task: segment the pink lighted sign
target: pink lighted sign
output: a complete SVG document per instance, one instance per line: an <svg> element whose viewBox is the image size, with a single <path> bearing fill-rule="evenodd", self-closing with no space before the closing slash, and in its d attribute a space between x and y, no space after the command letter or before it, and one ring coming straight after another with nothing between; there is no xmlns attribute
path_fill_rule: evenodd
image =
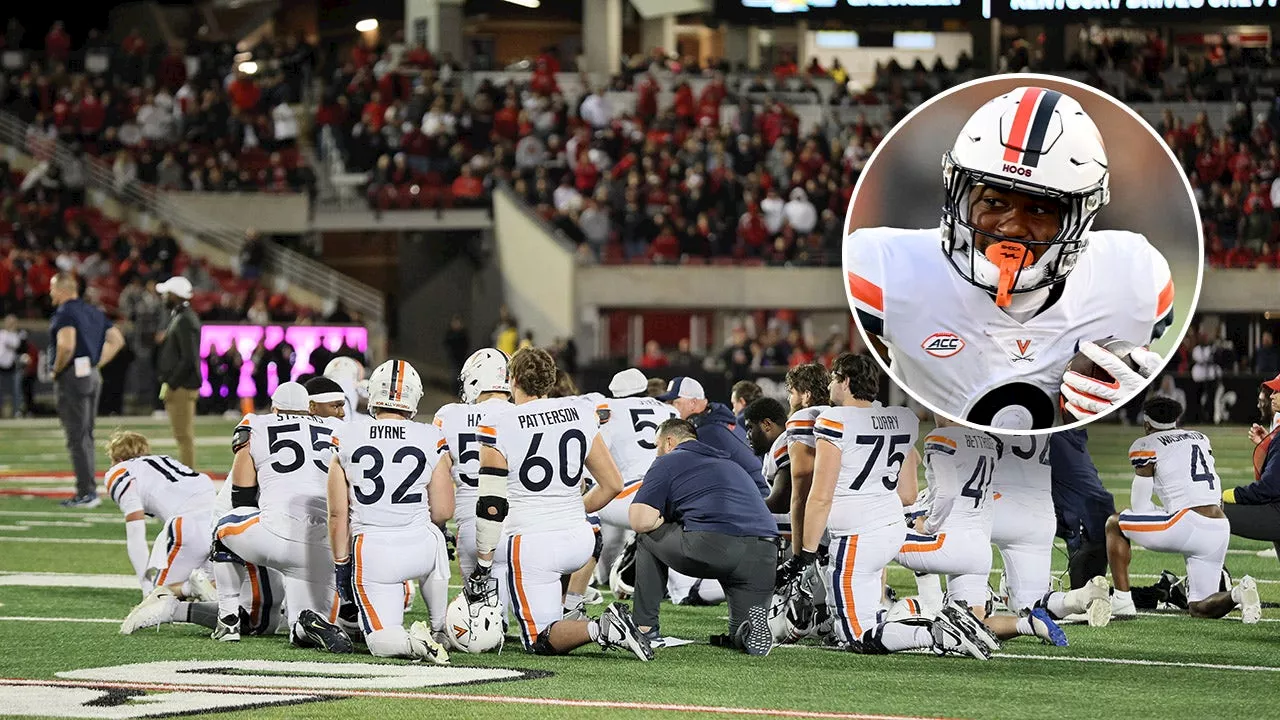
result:
<svg viewBox="0 0 1280 720"><path fill-rule="evenodd" d="M253 377L254 368L251 359L260 339L264 338L268 351L273 349L284 339L293 347L296 355L290 378L295 380L302 375L324 371L310 366L310 355L322 343L331 351L336 351L345 343L364 353L368 352L368 329L360 326L264 326L234 325L202 325L200 347L202 383L200 395L207 398L213 394L208 378L208 369L204 359L212 348L223 354L233 344L237 347L243 362L236 394L240 397L253 397L256 393ZM273 392L278 385L274 364L272 362L268 380L268 393Z"/></svg>

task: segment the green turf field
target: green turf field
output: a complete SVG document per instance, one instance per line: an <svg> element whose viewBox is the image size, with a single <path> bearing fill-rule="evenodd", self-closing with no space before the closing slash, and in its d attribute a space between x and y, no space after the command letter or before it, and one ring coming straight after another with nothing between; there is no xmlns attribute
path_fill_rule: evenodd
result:
<svg viewBox="0 0 1280 720"><path fill-rule="evenodd" d="M0 715L11 716L142 717L193 714L232 718L428 717L501 718L510 716L592 718L609 714L625 720L690 714L714 716L860 717L878 715L937 718L1280 717L1272 698L1280 682L1280 610L1265 610L1263 623L1244 627L1235 614L1222 621L1198 621L1172 614L1149 615L1100 629L1069 626L1070 648L1050 648L1028 639L1013 640L990 662L922 655L858 656L803 646L777 648L768 658L751 658L705 645L707 635L724 631L725 608L663 608L663 633L699 641L693 645L659 650L652 664L587 648L562 658L531 657L511 645L502 655L455 655L453 669L374 660L368 656L331 656L290 648L282 637L245 639L238 644L216 644L196 625L172 625L126 637L118 634L118 622L140 598L125 552L122 520L110 501L94 511L63 511L53 498L13 494L67 489L70 481L40 474L68 471L59 428L51 421L0 423L0 493L0 543ZM1137 430L1110 426L1091 430L1093 456L1122 506L1131 474L1125 453ZM1252 574L1259 580L1264 601L1280 603L1280 562L1256 556L1263 544L1234 540L1227 564L1234 575ZM1219 470L1228 486L1246 481L1253 475L1243 428L1212 430ZM229 461L229 421L207 420L199 423L199 468L224 474ZM1146 583L1164 567L1182 574L1182 559L1134 551L1135 582ZM356 667L354 682L332 666L250 665L250 661L357 663L393 669L393 678L374 678L376 668ZM155 437L168 434L163 422L140 420L123 423ZM903 593L915 592L910 572L891 570L889 581ZM110 670L113 666L160 662L182 663ZM419 598L412 619L426 618ZM156 441L158 451L172 451L172 442ZM21 685L13 678L52 682ZM496 667L527 673L493 673ZM1066 567L1060 551L1054 568Z"/></svg>

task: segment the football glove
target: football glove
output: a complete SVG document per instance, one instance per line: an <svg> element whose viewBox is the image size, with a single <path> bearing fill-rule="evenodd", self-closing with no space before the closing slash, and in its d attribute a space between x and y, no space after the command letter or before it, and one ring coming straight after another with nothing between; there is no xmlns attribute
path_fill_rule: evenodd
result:
<svg viewBox="0 0 1280 720"><path fill-rule="evenodd" d="M456 557L457 539L456 534L451 531L443 523L438 526L441 530L445 539L447 554L449 560L454 561Z"/></svg>
<svg viewBox="0 0 1280 720"><path fill-rule="evenodd" d="M335 577L337 592L342 603L347 604L354 604L353 575L353 565L352 558L349 557L342 562L335 562Z"/></svg>
<svg viewBox="0 0 1280 720"><path fill-rule="evenodd" d="M1158 354L1142 347L1134 348L1129 355L1140 368L1135 371L1120 357L1092 342L1081 342L1080 351L1115 379L1111 382L1095 379L1070 370L1065 372L1060 390L1065 400L1064 411L1078 420L1084 420L1109 411L1144 386L1149 378L1158 370L1162 360Z"/></svg>
<svg viewBox="0 0 1280 720"><path fill-rule="evenodd" d="M491 575L491 567L478 565L465 582L463 591L468 603L482 603L485 597L496 591L497 582Z"/></svg>
<svg viewBox="0 0 1280 720"><path fill-rule="evenodd" d="M775 581L775 591L779 591L787 586L803 572L805 568L816 561L817 553L802 551L791 556L777 569Z"/></svg>

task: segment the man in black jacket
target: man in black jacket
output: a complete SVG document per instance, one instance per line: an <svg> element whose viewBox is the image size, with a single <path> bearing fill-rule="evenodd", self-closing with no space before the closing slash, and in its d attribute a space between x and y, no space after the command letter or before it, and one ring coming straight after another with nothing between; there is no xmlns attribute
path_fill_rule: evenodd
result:
<svg viewBox="0 0 1280 720"><path fill-rule="evenodd" d="M162 383L160 397L164 404L178 448L179 459L186 466L195 468L194 419L197 399L202 380L200 372L200 345L201 323L189 303L193 290L190 281L182 276L174 276L156 286L171 313L167 327L162 333L157 364L158 379ZM233 394L238 384L234 379L231 384Z"/></svg>

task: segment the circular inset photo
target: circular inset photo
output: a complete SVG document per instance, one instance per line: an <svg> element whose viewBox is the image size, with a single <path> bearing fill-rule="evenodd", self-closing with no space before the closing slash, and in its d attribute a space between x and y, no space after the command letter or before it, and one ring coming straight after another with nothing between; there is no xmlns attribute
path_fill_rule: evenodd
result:
<svg viewBox="0 0 1280 720"><path fill-rule="evenodd" d="M1200 220L1191 187L1170 150L1142 118L1111 96L1071 80L1038 74L1009 74L964 83L920 105L888 133L859 177L848 211L843 253L846 293L859 328L890 376L912 397L946 418L987 430L1031 434L1075 427L1105 416L1141 392L1163 366L1186 332L1199 293L1203 255Z"/></svg>

